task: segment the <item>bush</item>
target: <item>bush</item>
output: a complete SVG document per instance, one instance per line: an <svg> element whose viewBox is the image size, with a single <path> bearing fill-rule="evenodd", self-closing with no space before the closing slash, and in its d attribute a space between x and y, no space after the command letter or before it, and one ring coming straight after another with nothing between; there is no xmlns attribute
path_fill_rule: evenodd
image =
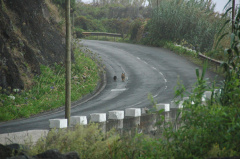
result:
<svg viewBox="0 0 240 159"><path fill-rule="evenodd" d="M82 32L84 31L80 28L76 28L78 27L74 28L75 34L76 34L76 38L82 38L83 36Z"/></svg>
<svg viewBox="0 0 240 159"><path fill-rule="evenodd" d="M143 24L143 20L141 19L136 19L133 23L130 30L130 40L135 41L137 41L137 37L138 33L141 28L141 27Z"/></svg>
<svg viewBox="0 0 240 159"><path fill-rule="evenodd" d="M93 159L104 158L109 158L109 145L111 145L119 139L119 135L115 135L113 130L107 133L107 134L102 133L98 127L98 125L92 123L86 127L82 126L79 125L74 128L74 131L65 129L54 130L54 129L49 132L47 137L42 139L39 139L36 145L32 145L30 150L28 153L31 155L35 155L43 152L50 149L57 149L62 153L66 153L72 151L76 151L79 155L80 158L89 158ZM108 137L106 138L105 139L105 134Z"/></svg>
<svg viewBox="0 0 240 159"><path fill-rule="evenodd" d="M159 3L159 10L155 9L153 13L153 18L149 21L148 26L149 35L152 41L167 40L175 42L180 43L183 39L187 41L187 43L193 45L197 50L202 52L211 50L213 46L214 42L214 38L216 34L220 28L221 24L223 24L223 20L220 19L220 15L214 13L214 9L213 5L209 2L205 1L194 1L196 0L191 1L173 0L164 0Z"/></svg>

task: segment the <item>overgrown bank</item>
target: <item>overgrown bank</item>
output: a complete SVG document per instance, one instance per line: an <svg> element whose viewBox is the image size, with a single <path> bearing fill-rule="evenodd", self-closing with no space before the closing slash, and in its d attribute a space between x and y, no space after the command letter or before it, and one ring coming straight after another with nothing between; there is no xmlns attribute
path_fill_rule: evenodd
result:
<svg viewBox="0 0 240 159"><path fill-rule="evenodd" d="M51 110L60 107L64 105L65 97L65 68L63 63L56 63L52 66L47 66L41 65L41 75L36 75L33 79L33 85L29 90L24 90L14 89L13 91L9 88L4 88L0 87L1 91L3 92L0 96L0 121L4 121L21 118L28 117L32 115ZM71 100L74 101L79 99L83 96L94 91L100 79L99 76L102 70L102 69L98 63L98 57L87 49L84 54L80 49L76 49L74 53L75 57L75 61L72 64L72 77L71 81L72 85L72 93Z"/></svg>

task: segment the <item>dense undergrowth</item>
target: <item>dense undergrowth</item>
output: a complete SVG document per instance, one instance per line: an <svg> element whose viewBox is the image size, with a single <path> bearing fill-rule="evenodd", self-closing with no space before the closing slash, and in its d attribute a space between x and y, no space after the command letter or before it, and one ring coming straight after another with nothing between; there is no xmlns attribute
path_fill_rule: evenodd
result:
<svg viewBox="0 0 240 159"><path fill-rule="evenodd" d="M28 117L32 115L51 110L60 107L64 105L65 97L65 68L63 63L59 63L52 66L41 66L41 74L34 77L33 79L34 83L31 89L27 90L22 90L14 89L12 93L11 88L5 89L0 88L2 93L0 95L0 121L4 121L21 118ZM99 80L99 69L97 65L98 61L97 60L98 57L89 50L83 50L87 53L83 53L79 48L74 51L75 60L72 64L72 81L71 79L72 87L71 89L72 93L71 100L74 101L79 99L83 96L94 91Z"/></svg>

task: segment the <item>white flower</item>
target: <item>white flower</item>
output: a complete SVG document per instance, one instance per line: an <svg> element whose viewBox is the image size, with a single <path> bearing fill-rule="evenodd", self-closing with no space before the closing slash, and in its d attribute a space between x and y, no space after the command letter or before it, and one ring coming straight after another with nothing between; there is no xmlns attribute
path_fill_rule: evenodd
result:
<svg viewBox="0 0 240 159"><path fill-rule="evenodd" d="M8 96L10 99L15 100L15 96Z"/></svg>
<svg viewBox="0 0 240 159"><path fill-rule="evenodd" d="M20 89L13 89L13 92L17 92L16 93L20 91Z"/></svg>

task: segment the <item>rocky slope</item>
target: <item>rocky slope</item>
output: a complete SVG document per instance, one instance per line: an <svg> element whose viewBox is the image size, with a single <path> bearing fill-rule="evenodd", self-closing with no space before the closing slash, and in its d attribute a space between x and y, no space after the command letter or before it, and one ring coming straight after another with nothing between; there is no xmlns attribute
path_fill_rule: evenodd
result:
<svg viewBox="0 0 240 159"><path fill-rule="evenodd" d="M57 10L50 2L50 0L0 0L0 87L4 88L9 87L12 89L18 88L22 89L30 87L33 84L31 80L33 76L40 73L40 64L49 65L56 63L64 62L65 47L64 44L64 36L60 31L64 22L59 20L53 13Z"/></svg>

